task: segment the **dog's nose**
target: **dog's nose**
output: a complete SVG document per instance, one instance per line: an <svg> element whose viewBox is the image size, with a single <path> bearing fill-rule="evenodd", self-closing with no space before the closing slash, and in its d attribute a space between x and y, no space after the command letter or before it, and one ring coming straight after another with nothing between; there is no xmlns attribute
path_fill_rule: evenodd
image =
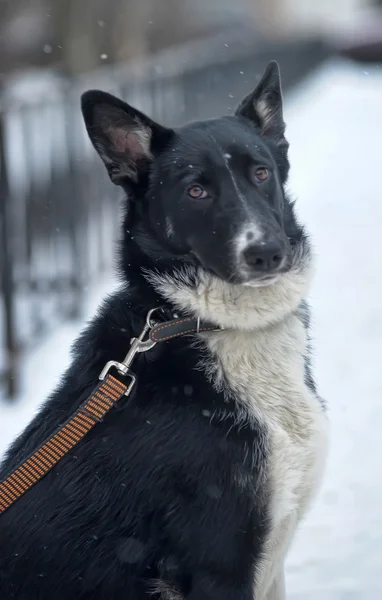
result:
<svg viewBox="0 0 382 600"><path fill-rule="evenodd" d="M284 258L284 254L283 249L280 243L273 241L260 244L254 244L247 247L243 252L244 259L248 266L249 266L257 272L268 273L276 271L282 263Z"/></svg>

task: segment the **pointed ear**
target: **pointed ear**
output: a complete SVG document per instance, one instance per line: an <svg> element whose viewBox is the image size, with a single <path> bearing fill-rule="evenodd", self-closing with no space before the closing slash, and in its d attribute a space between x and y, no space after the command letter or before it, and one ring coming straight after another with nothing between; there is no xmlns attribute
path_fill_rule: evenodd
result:
<svg viewBox="0 0 382 600"><path fill-rule="evenodd" d="M235 115L244 117L254 122L260 128L262 135L272 137L278 145L288 147L288 144L284 136L285 128L285 124L283 120L282 95L279 66L276 61L270 61L264 74L254 91L246 96L236 110Z"/></svg>
<svg viewBox="0 0 382 600"><path fill-rule="evenodd" d="M156 153L168 142L173 133L171 129L163 127L121 100L107 93L97 90L90 90L82 95L81 101L83 115L88 134L95 148L105 164L112 182L118 185L125 183L138 183L141 177L147 170Z"/></svg>

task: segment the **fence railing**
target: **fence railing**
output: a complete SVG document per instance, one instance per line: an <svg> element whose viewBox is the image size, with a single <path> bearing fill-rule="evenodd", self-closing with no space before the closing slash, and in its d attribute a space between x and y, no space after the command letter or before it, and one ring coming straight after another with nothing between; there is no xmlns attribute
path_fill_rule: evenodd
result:
<svg viewBox="0 0 382 600"><path fill-rule="evenodd" d="M0 252L1 269L0 290L0 372L4 395L9 398L16 397L22 353L62 320L78 317L81 313L83 296L90 281L103 271L111 269L114 246L109 241L115 237L117 212L113 198L118 194L109 183L98 158L88 142L80 113L79 98L84 88L97 87L115 93L163 123L177 124L191 119L210 117L231 111L240 99L255 83L269 59L276 58L282 66L284 88L291 86L327 54L320 42L298 42L259 48L246 32L235 31L169 51L137 65L102 68L97 72L76 81L53 80L49 85L40 87L38 93L4 91L0 96Z"/></svg>

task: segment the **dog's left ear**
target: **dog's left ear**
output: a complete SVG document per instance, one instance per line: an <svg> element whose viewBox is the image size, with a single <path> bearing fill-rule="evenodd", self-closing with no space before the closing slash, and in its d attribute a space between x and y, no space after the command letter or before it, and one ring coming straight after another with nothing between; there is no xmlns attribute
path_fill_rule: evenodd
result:
<svg viewBox="0 0 382 600"><path fill-rule="evenodd" d="M276 61L271 61L268 66L262 78L253 92L246 96L236 110L235 115L244 117L255 123L261 130L262 135L271 137L275 140L277 144L286 148L288 144L284 136L285 128L285 124L283 118L282 95L279 66Z"/></svg>
<svg viewBox="0 0 382 600"><path fill-rule="evenodd" d="M166 144L173 134L172 130L161 126L139 111L111 94L97 90L90 90L82 95L82 111L85 123L90 139L105 165L109 174L111 181L117 185L137 184L147 174L150 164L156 155Z"/></svg>

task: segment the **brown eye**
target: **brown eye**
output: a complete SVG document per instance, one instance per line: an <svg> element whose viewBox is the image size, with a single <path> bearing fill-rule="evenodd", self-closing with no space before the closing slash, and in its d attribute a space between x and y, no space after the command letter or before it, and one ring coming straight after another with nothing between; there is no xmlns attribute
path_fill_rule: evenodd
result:
<svg viewBox="0 0 382 600"><path fill-rule="evenodd" d="M256 182L261 183L265 181L268 177L269 176L269 172L267 168L263 167L259 167L255 169L254 174L254 175Z"/></svg>
<svg viewBox="0 0 382 600"><path fill-rule="evenodd" d="M187 189L187 191L188 195L194 199L203 199L207 197L208 196L207 192L200 186L198 185L194 185Z"/></svg>

